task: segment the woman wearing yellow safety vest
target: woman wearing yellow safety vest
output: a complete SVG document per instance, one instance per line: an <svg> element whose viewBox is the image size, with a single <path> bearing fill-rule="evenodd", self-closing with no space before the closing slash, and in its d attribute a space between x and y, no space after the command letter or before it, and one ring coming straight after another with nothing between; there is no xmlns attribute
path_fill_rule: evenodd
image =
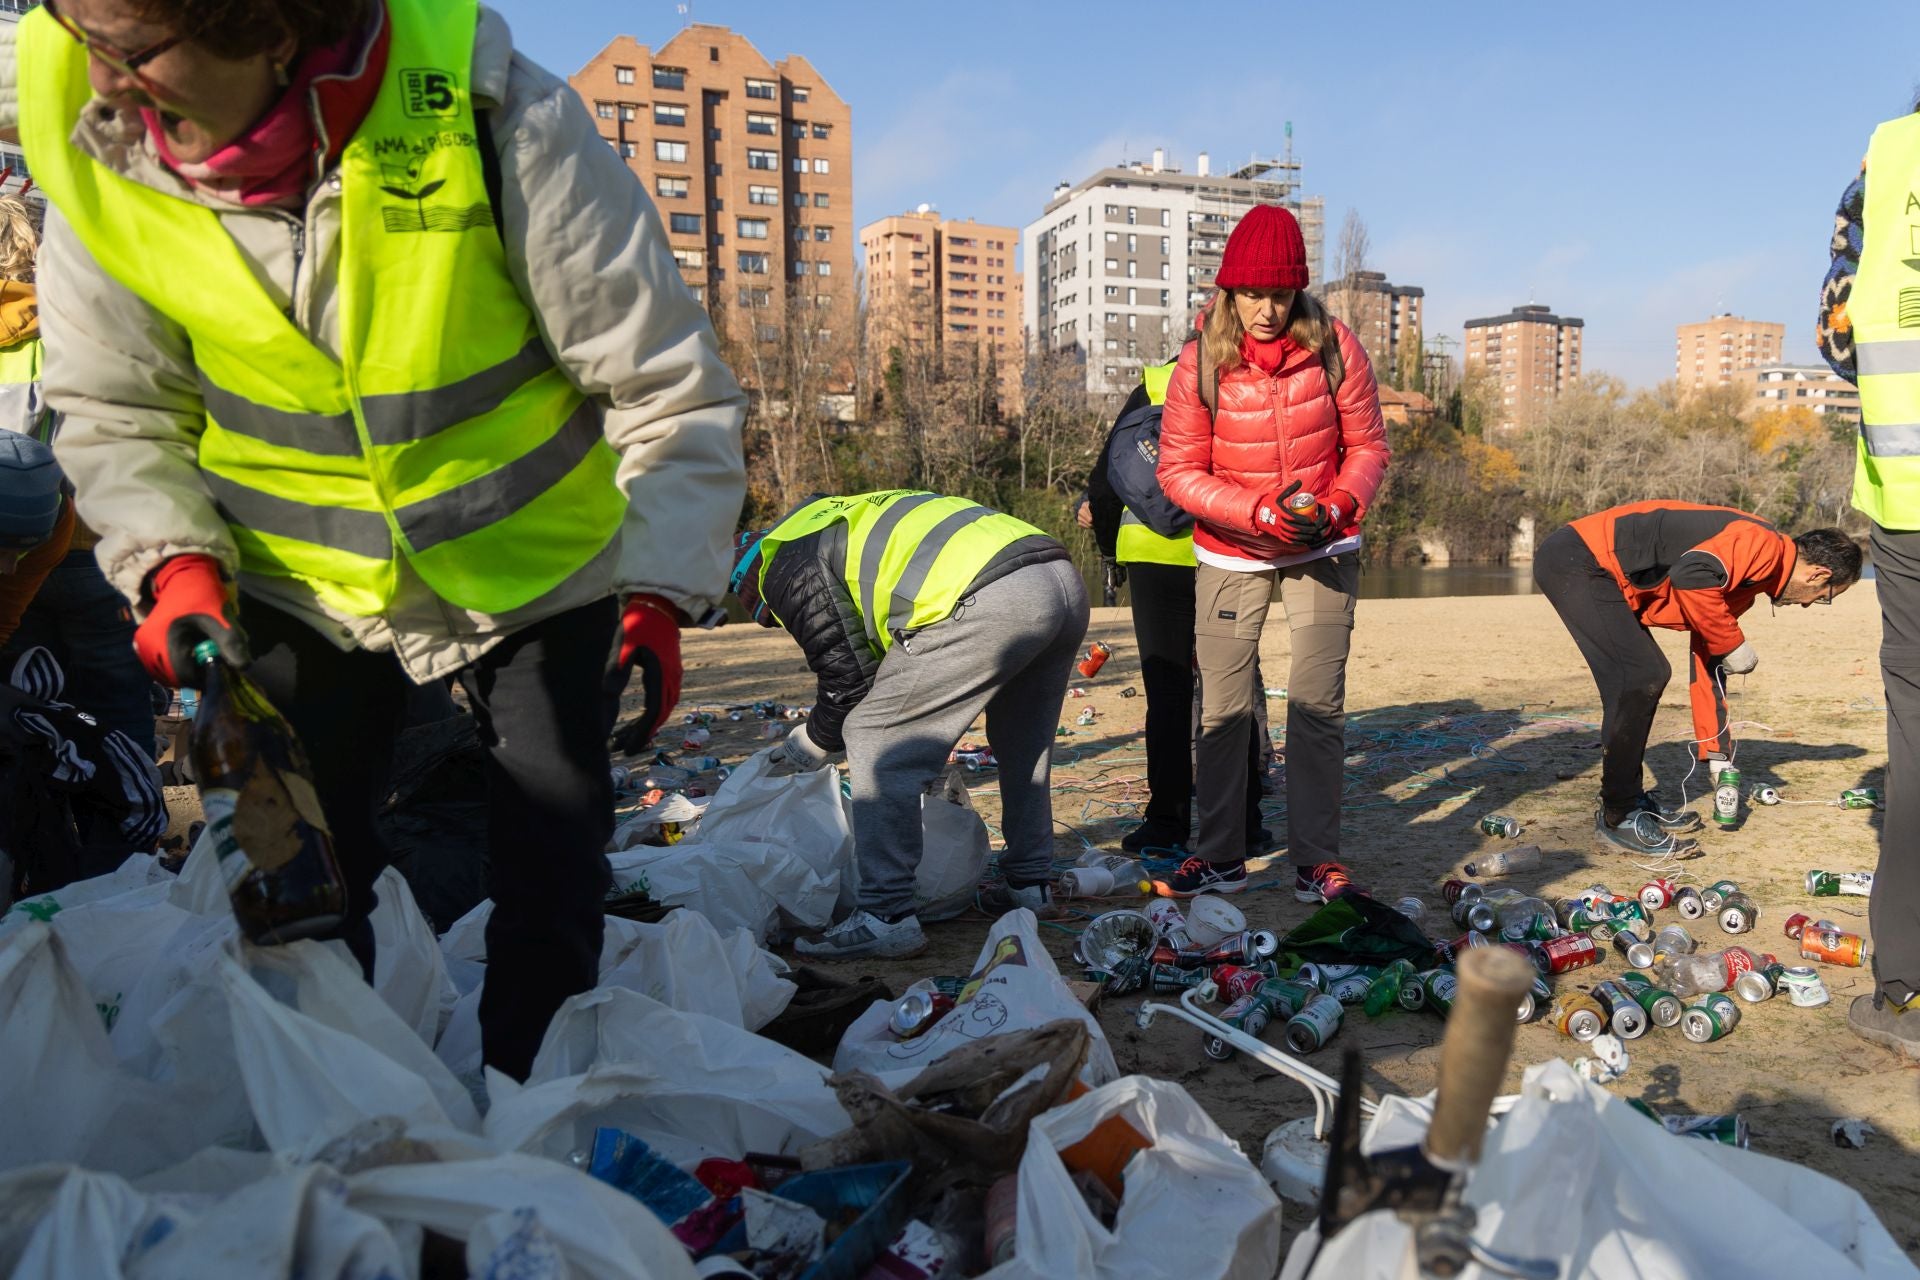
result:
<svg viewBox="0 0 1920 1280"><path fill-rule="evenodd" d="M371 885L388 857L373 823L409 688L457 675L489 747L489 967L480 1013L488 1065L524 1077L554 1008L596 980L611 812L604 674L649 669L648 729L668 713L679 687L678 625L708 612L725 586L727 541L743 495L740 392L670 254L659 215L566 84L515 54L504 22L468 0L60 0L20 23L20 134L36 179L53 204L40 266L48 399L66 418L57 447L109 578L145 615L135 644L151 671L170 684L197 682L191 651L203 638L249 669L304 740L349 886L345 940L372 973Z"/></svg>
<svg viewBox="0 0 1920 1280"><path fill-rule="evenodd" d="M1920 208L1920 100L1909 113L1874 130L1861 175L1844 192L1837 216L1816 334L1823 354L1838 374L1858 384L1862 415L1852 504L1872 520L1871 553L1883 623L1881 662L1888 717L1885 823L1869 907L1875 988L1849 1005L1849 1025L1856 1034L1920 1062L1920 278L1915 257Z"/></svg>

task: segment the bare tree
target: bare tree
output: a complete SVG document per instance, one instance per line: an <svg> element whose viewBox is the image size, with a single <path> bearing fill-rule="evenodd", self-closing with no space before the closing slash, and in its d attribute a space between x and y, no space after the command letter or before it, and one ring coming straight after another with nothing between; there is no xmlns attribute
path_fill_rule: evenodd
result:
<svg viewBox="0 0 1920 1280"><path fill-rule="evenodd" d="M793 288L782 300L776 287L743 280L729 298L716 297L712 309L724 356L749 392L749 410L745 427L750 502L771 513L789 509L807 493L837 488L838 477L829 438L837 428L835 398L851 396L860 346L858 308L813 288Z"/></svg>

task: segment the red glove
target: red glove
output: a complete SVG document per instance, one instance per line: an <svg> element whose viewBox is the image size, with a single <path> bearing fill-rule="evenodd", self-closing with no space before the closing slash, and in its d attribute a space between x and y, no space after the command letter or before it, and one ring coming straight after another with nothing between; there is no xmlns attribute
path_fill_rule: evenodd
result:
<svg viewBox="0 0 1920 1280"><path fill-rule="evenodd" d="M234 667L245 667L251 660L245 635L235 621L231 593L217 560L210 556L193 554L171 557L150 575L148 585L153 603L147 616L135 632L135 652L145 668L157 681L172 687L201 688L200 667L193 657L193 648L206 639L218 644L221 656Z"/></svg>
<svg viewBox="0 0 1920 1280"><path fill-rule="evenodd" d="M625 600L621 620L621 641L618 655L608 674L607 689L616 699L626 686L636 664L641 671L646 710L611 734L613 746L626 755L636 753L650 741L678 703L683 677L679 632L685 615L667 600L655 594L634 594Z"/></svg>
<svg viewBox="0 0 1920 1280"><path fill-rule="evenodd" d="M1285 506L1285 500L1301 488L1301 482L1296 480L1284 489L1268 493L1260 500L1255 511L1252 532L1271 536L1290 543L1294 540L1289 533L1289 514Z"/></svg>

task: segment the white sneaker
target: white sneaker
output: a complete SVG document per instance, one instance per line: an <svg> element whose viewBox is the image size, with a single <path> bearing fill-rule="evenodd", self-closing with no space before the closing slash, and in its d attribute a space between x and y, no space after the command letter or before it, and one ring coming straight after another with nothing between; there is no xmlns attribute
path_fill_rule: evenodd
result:
<svg viewBox="0 0 1920 1280"><path fill-rule="evenodd" d="M912 914L890 924L862 908L827 930L816 939L799 939L794 944L796 952L811 959L830 961L873 956L894 959L911 957L925 950L928 943L917 916Z"/></svg>

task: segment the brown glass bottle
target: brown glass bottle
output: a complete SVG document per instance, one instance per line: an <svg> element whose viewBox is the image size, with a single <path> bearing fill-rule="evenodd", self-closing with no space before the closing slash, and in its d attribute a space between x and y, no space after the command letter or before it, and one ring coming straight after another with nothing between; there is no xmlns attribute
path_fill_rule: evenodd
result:
<svg viewBox="0 0 1920 1280"><path fill-rule="evenodd" d="M251 680L219 658L217 646L209 641L196 645L193 656L201 671L203 689L191 733L191 751L208 830L236 917L247 940L264 946L331 933L344 918L347 896L303 749L290 727Z"/></svg>

